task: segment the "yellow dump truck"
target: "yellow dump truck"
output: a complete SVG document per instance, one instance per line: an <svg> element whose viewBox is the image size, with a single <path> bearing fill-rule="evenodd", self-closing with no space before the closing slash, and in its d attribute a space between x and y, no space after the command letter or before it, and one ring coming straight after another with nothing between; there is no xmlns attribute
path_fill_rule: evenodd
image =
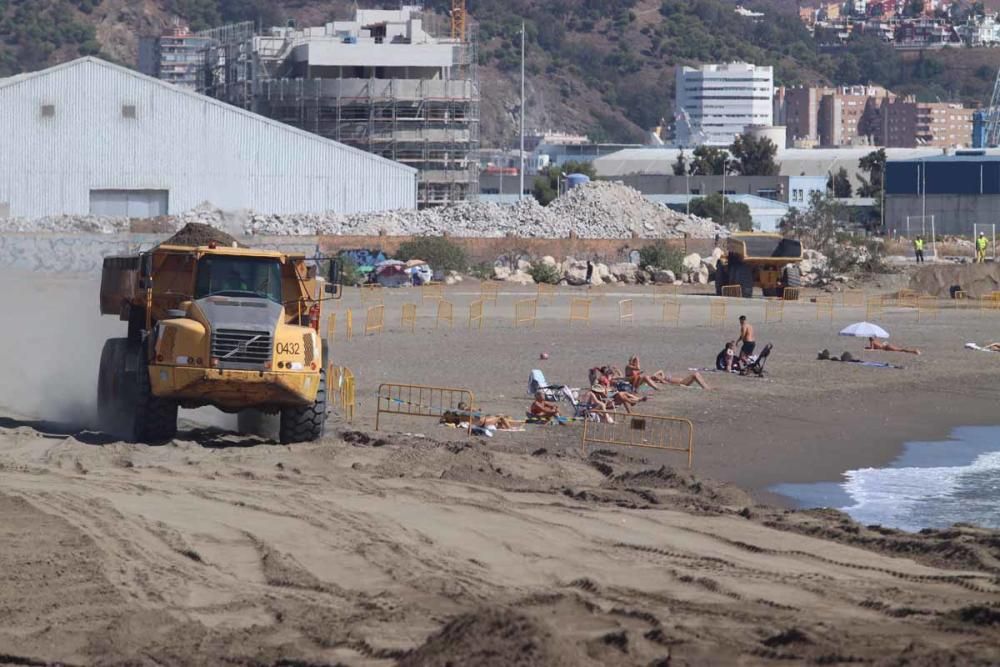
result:
<svg viewBox="0 0 1000 667"><path fill-rule="evenodd" d="M98 384L98 413L103 428L131 441L159 443L175 436L178 409L211 406L246 417L280 413L279 435L282 443L309 441L322 437L326 416L326 349L319 332L323 300L340 297L338 264L331 260L328 280L317 277L318 258L211 243L204 245L179 245L168 243L129 257L111 257L104 259L100 299L101 314L115 315L128 324L127 337L107 339L101 357Z"/></svg>
<svg viewBox="0 0 1000 667"><path fill-rule="evenodd" d="M716 267L715 282L717 295L721 295L723 286L738 285L742 288L742 297L752 298L754 286L761 288L764 296L781 296L784 287L799 287L798 264L803 260L801 243L797 240L785 238L778 234L755 232L740 232L728 237L725 250Z"/></svg>

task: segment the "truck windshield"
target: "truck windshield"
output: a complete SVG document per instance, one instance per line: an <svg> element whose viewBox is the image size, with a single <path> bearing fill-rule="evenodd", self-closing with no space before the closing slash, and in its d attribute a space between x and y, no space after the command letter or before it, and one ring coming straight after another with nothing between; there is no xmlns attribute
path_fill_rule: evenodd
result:
<svg viewBox="0 0 1000 667"><path fill-rule="evenodd" d="M278 303L282 303L281 275L279 262L274 259L237 257L218 255L201 257L198 264L194 298L198 299L213 295L255 297L266 298Z"/></svg>

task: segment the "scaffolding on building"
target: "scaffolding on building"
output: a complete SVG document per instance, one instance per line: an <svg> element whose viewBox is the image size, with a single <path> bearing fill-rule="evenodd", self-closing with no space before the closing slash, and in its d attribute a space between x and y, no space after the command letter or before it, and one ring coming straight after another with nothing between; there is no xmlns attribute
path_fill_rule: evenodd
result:
<svg viewBox="0 0 1000 667"><path fill-rule="evenodd" d="M453 62L449 78L421 79L378 78L373 75L368 78L306 78L291 76L286 60L297 42L293 30L276 29L264 39L258 39L251 22L231 25L200 33L213 39L206 55L205 94L324 137L406 164L418 170L418 205L424 207L474 200L479 192L480 100L477 60L477 27L472 21L464 21L464 37L450 39L451 23L444 27L439 15L423 12L424 27L442 43L452 44Z"/></svg>

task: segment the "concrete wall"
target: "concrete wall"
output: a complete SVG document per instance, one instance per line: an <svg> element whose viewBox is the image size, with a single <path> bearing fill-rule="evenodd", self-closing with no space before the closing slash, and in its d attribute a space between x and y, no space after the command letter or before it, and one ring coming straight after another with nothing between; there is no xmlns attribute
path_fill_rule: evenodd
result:
<svg viewBox="0 0 1000 667"><path fill-rule="evenodd" d="M938 235L947 234L971 235L973 231L973 224L1000 223L1000 195L928 195L926 197L926 216L934 216L935 231ZM887 195L885 219L887 228L901 234L906 233L906 217L911 216L911 229L919 232L920 218L925 209L920 195ZM927 225L927 234L931 233L929 219Z"/></svg>

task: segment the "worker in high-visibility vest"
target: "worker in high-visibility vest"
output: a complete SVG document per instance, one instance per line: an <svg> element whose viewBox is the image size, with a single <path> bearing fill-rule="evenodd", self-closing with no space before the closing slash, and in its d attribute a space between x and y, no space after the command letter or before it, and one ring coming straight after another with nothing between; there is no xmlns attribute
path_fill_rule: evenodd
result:
<svg viewBox="0 0 1000 667"><path fill-rule="evenodd" d="M984 232L980 232L978 237L975 242L976 246L976 263L984 263L986 259L986 252L988 244L988 240L985 236Z"/></svg>
<svg viewBox="0 0 1000 667"><path fill-rule="evenodd" d="M920 263L924 262L924 257L923 253L924 247L924 239L919 234L913 242L915 252L916 262Z"/></svg>

